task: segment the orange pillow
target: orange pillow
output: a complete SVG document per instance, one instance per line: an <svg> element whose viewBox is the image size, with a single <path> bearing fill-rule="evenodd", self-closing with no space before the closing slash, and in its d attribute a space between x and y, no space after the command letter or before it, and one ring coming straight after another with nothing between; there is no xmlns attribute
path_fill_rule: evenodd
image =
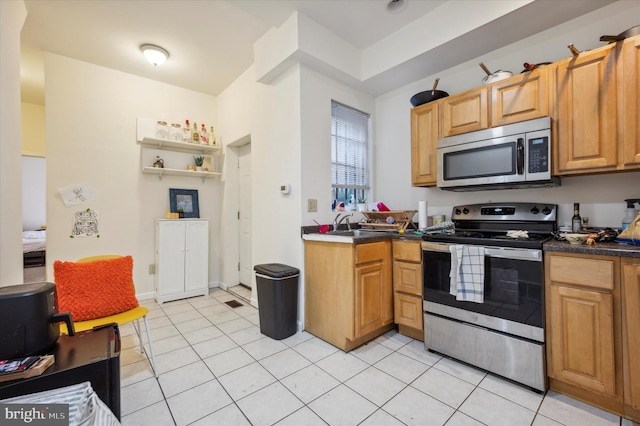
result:
<svg viewBox="0 0 640 426"><path fill-rule="evenodd" d="M74 321L84 321L103 317L123 312L139 306L135 293L132 276L133 260L131 256L100 260L83 263L54 261L54 272L59 312L70 312Z"/></svg>

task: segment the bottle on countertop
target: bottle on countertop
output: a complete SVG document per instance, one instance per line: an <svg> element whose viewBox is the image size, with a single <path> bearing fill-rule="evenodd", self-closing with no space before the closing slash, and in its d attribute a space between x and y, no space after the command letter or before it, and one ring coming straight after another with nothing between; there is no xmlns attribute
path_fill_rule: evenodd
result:
<svg viewBox="0 0 640 426"><path fill-rule="evenodd" d="M579 211L579 203L574 203L574 213L572 219L572 232L580 232L582 229L582 220Z"/></svg>
<svg viewBox="0 0 640 426"><path fill-rule="evenodd" d="M191 142L191 132L189 120L185 120L185 125L182 130L183 130L183 136L182 134L183 140L183 142L187 142L187 143Z"/></svg>
<svg viewBox="0 0 640 426"><path fill-rule="evenodd" d="M192 133L192 138L191 142L196 144L200 144L200 137L197 125L196 121L195 123L194 121Z"/></svg>
<svg viewBox="0 0 640 426"><path fill-rule="evenodd" d="M628 228L638 214L639 214L637 210L635 210L635 203L639 203L640 199L625 199L627 206L624 217L621 224L621 232Z"/></svg>
<svg viewBox="0 0 640 426"><path fill-rule="evenodd" d="M203 145L208 145L208 135L206 129L206 127L204 123L201 124L200 135L200 144Z"/></svg>

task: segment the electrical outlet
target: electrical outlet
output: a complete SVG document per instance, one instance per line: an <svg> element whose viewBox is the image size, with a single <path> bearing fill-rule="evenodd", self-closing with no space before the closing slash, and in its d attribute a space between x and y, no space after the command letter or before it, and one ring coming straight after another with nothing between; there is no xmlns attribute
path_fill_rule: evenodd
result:
<svg viewBox="0 0 640 426"><path fill-rule="evenodd" d="M317 199L308 199L308 212L317 212Z"/></svg>
<svg viewBox="0 0 640 426"><path fill-rule="evenodd" d="M150 264L149 267L149 274L155 274L155 264Z"/></svg>

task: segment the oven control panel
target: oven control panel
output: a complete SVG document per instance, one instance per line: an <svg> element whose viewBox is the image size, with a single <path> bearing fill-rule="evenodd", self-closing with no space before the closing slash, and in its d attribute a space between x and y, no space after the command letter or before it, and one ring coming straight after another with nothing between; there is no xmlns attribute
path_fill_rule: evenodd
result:
<svg viewBox="0 0 640 426"><path fill-rule="evenodd" d="M487 203L483 204L475 204L454 206L451 217L453 221L534 221L539 222L556 221L557 205L553 204L539 203Z"/></svg>

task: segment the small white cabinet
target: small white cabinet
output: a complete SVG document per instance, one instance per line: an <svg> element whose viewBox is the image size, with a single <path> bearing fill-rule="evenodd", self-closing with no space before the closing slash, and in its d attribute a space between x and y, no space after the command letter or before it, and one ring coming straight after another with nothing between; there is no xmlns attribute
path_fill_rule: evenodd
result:
<svg viewBox="0 0 640 426"><path fill-rule="evenodd" d="M208 219L156 219L155 248L155 299L159 303L190 297L208 294Z"/></svg>

